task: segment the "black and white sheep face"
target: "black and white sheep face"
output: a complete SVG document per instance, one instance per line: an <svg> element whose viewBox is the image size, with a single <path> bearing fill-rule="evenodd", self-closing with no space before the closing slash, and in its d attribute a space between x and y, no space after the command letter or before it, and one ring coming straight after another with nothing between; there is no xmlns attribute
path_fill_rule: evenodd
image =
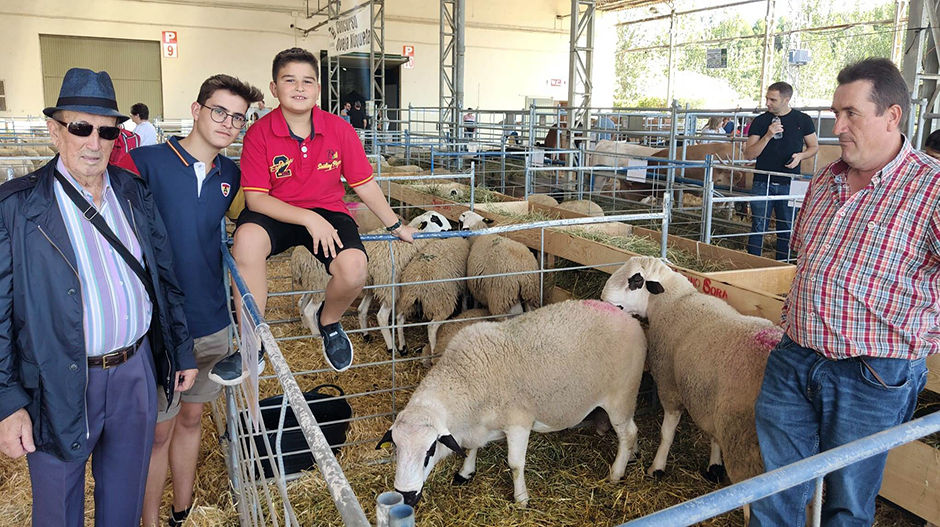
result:
<svg viewBox="0 0 940 527"><path fill-rule="evenodd" d="M438 212L431 211L423 214L415 218L409 225L423 232L437 232L450 231L452 228L448 219Z"/></svg>
<svg viewBox="0 0 940 527"><path fill-rule="evenodd" d="M646 318L651 295L661 294L664 290L661 282L664 277L664 270L668 273L668 268L657 259L649 257L634 257L629 260L608 279L601 296L602 300L618 307L628 313Z"/></svg>
<svg viewBox="0 0 940 527"><path fill-rule="evenodd" d="M493 220L484 217L472 211L464 211L458 218L460 230L476 230L485 228L491 224L492 224Z"/></svg>
<svg viewBox="0 0 940 527"><path fill-rule="evenodd" d="M404 498L406 504L415 506L421 498L423 485L438 461L455 452L462 456L466 455L452 435L446 433L442 434L429 424L416 424L398 420L380 442L377 448L390 441L396 446L396 471L394 487Z"/></svg>

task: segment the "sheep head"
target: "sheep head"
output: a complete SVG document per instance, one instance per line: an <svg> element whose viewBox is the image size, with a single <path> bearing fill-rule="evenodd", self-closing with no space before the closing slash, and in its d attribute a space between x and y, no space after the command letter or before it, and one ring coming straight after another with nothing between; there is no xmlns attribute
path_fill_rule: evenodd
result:
<svg viewBox="0 0 940 527"><path fill-rule="evenodd" d="M607 280L600 299L618 307L628 313L646 318L651 296L660 294L665 291L663 284L672 272L668 267L657 258L649 257L632 257Z"/></svg>
<svg viewBox="0 0 940 527"><path fill-rule="evenodd" d="M452 230L449 220L440 213L433 211L429 211L413 219L409 224L411 226L422 232L439 232Z"/></svg>
<svg viewBox="0 0 940 527"><path fill-rule="evenodd" d="M459 215L459 225L461 230L478 230L483 229L493 223L493 219L486 218L472 211L465 211Z"/></svg>
<svg viewBox="0 0 940 527"><path fill-rule="evenodd" d="M445 430L439 430L433 425L429 416L423 412L408 412L407 408L398 417L391 428L380 441L376 447L378 449L390 442L396 446L396 461L395 490L403 496L406 504L414 506L420 501L423 486L437 462L454 452L464 458L466 454L453 436Z"/></svg>

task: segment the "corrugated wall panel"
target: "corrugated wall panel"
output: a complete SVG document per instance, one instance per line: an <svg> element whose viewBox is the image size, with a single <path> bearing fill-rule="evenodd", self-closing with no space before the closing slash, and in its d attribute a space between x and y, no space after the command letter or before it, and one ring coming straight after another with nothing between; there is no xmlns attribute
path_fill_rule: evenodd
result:
<svg viewBox="0 0 940 527"><path fill-rule="evenodd" d="M164 115L163 110L160 42L53 35L40 35L44 100L47 106L55 105L65 72L73 66L108 72L114 84L119 107L123 113L128 114L131 105L141 101L149 107L151 119Z"/></svg>

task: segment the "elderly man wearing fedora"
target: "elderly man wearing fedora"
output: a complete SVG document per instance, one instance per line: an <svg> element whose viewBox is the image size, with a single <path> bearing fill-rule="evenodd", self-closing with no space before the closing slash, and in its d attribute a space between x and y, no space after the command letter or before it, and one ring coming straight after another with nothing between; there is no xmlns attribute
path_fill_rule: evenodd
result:
<svg viewBox="0 0 940 527"><path fill-rule="evenodd" d="M107 163L121 124L127 117L119 113L109 74L76 68L67 71L56 106L45 109L49 132L60 154L34 173L0 185L0 452L12 458L27 455L33 494L33 526L82 526L84 522L84 480L86 463L90 456L95 484L95 519L98 526L139 525L159 396L171 400L174 390L187 390L197 372L165 227L142 180Z"/></svg>

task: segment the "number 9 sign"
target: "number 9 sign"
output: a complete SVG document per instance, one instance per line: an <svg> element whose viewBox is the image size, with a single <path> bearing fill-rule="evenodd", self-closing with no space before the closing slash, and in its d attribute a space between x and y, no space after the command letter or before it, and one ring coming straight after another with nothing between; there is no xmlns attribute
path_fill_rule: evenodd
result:
<svg viewBox="0 0 940 527"><path fill-rule="evenodd" d="M178 35L176 31L162 31L162 42L163 57L168 58L178 58Z"/></svg>

